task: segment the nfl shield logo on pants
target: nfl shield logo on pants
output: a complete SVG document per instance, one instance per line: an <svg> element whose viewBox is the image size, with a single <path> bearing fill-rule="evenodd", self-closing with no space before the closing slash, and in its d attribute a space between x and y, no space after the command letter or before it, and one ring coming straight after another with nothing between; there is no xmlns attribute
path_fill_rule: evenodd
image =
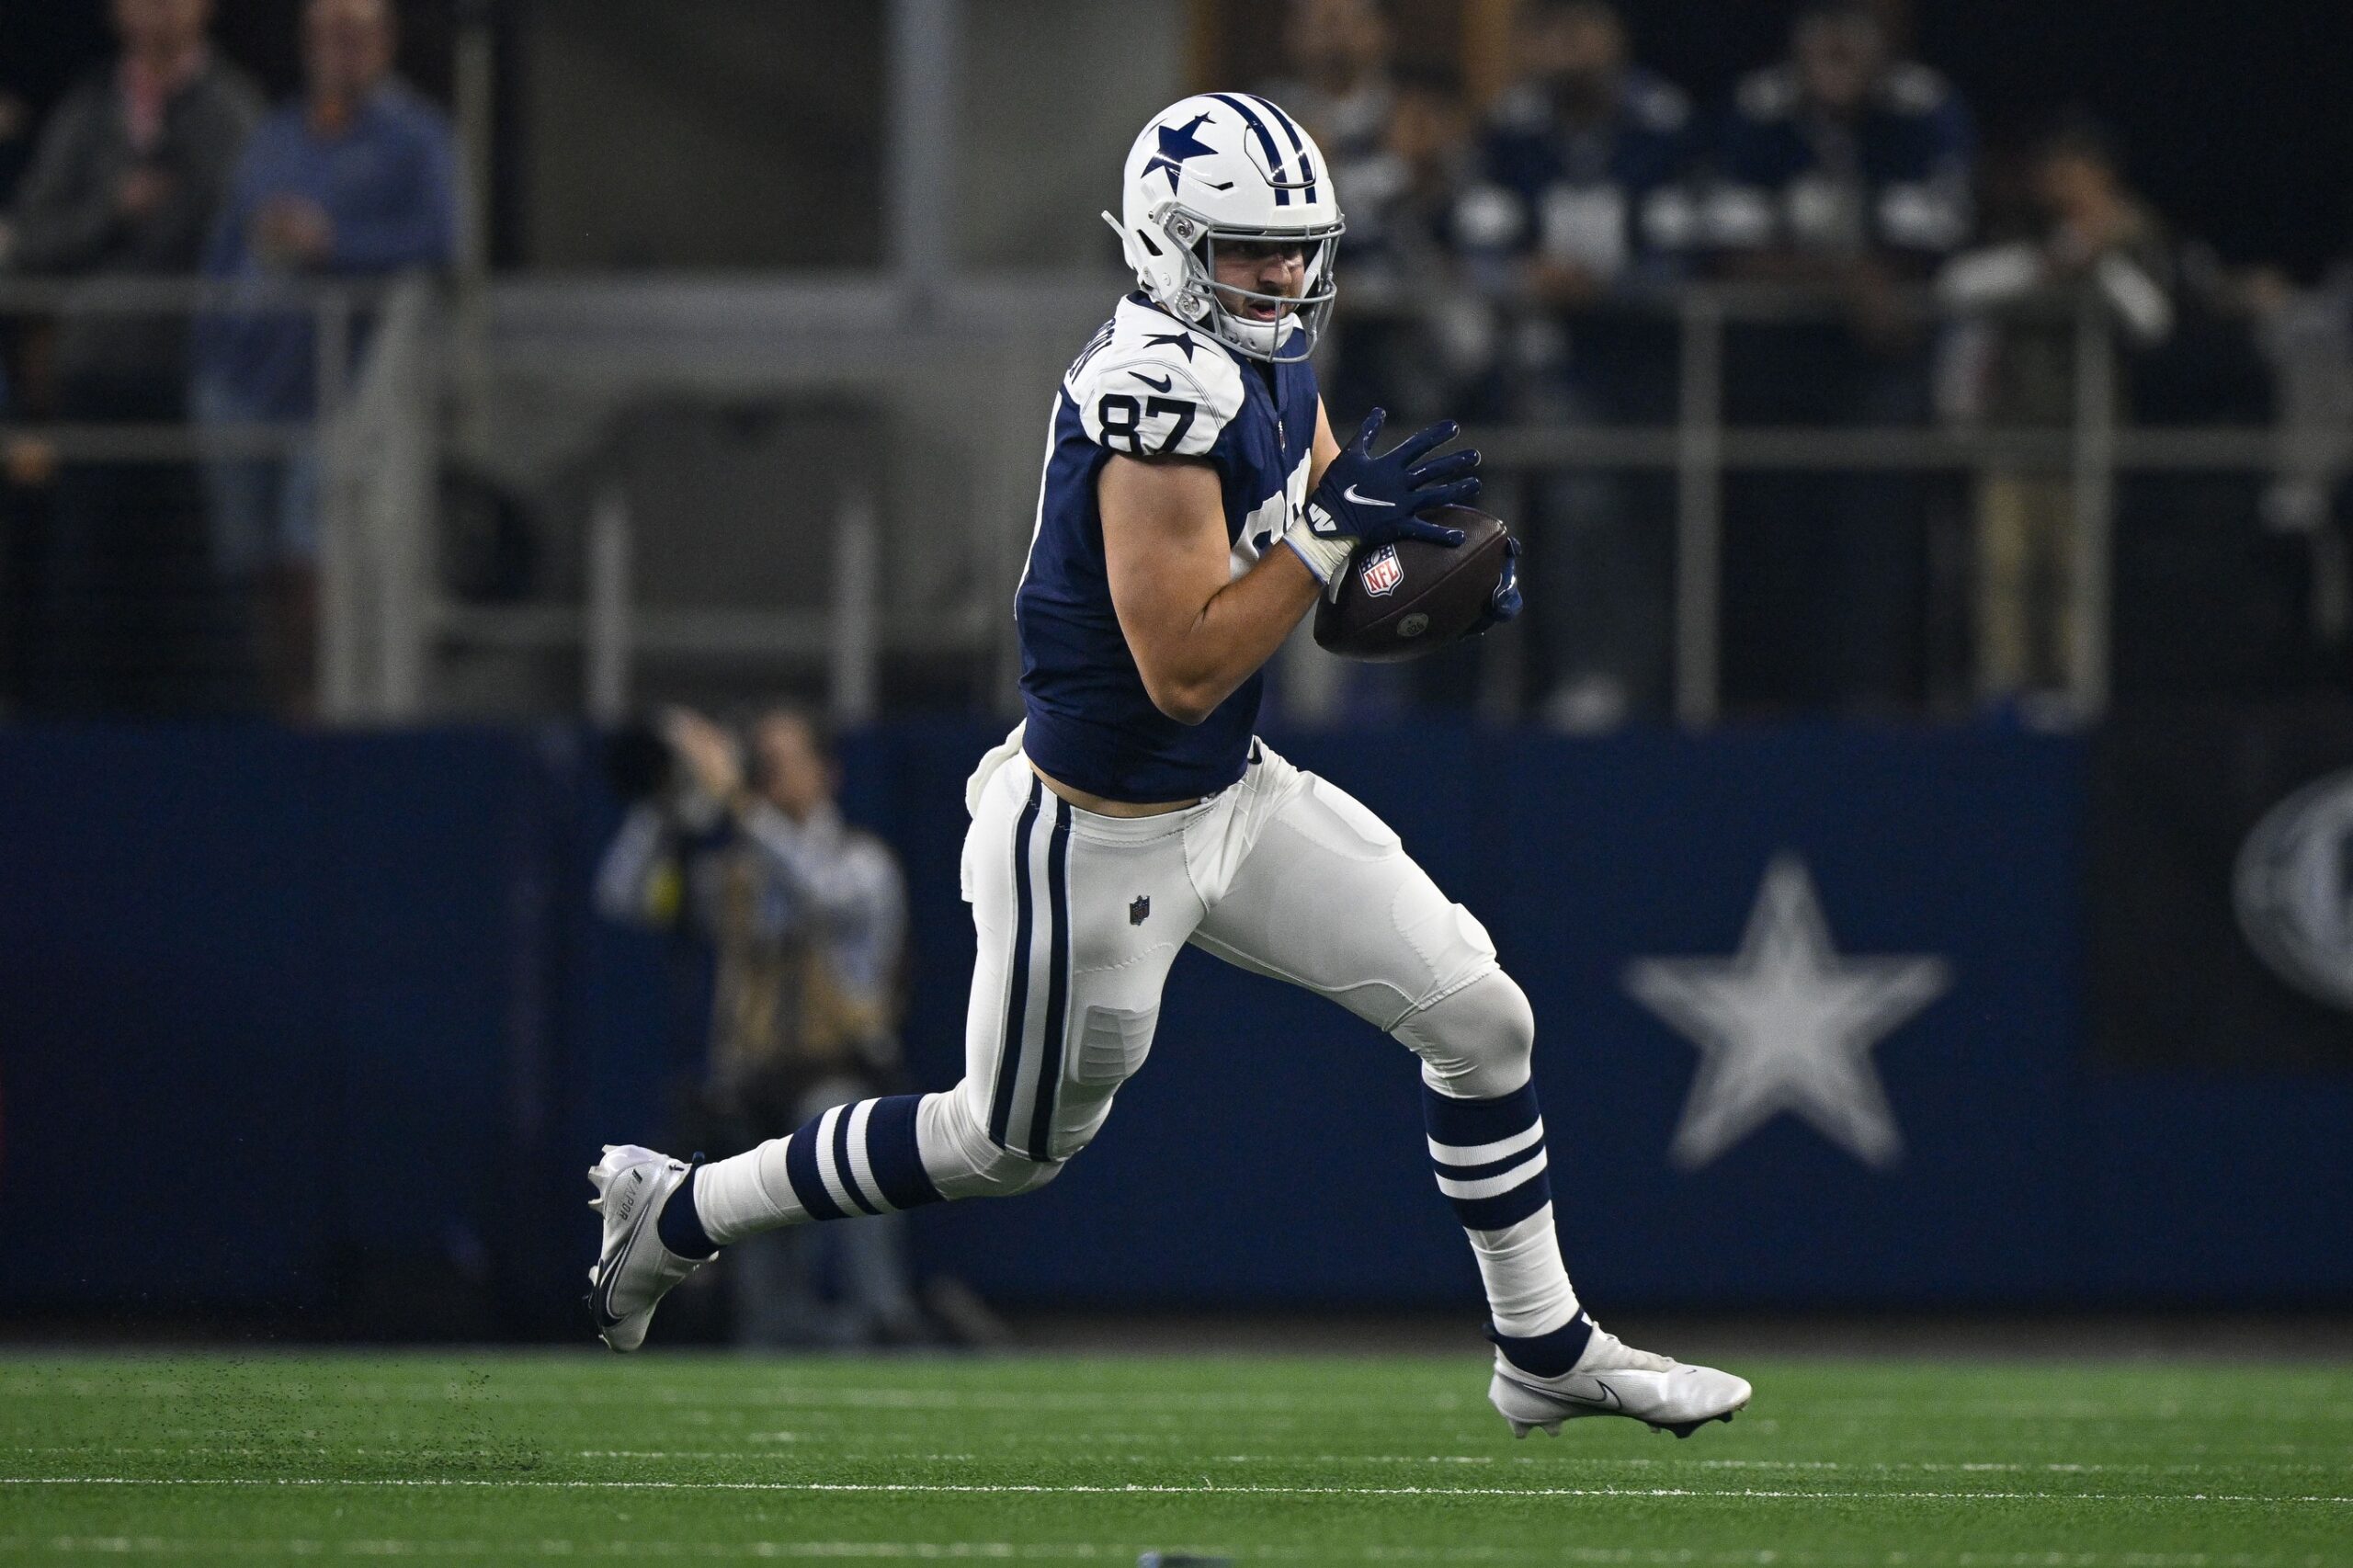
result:
<svg viewBox="0 0 2353 1568"><path fill-rule="evenodd" d="M1360 581L1367 593L1373 597L1385 597L1394 591L1403 581L1403 571L1394 546L1385 545L1365 559L1360 569Z"/></svg>

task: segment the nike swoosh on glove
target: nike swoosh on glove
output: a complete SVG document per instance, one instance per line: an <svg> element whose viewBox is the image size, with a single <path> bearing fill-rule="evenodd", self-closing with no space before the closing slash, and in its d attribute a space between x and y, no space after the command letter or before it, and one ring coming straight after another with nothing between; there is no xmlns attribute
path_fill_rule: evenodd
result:
<svg viewBox="0 0 2353 1568"><path fill-rule="evenodd" d="M1443 420L1404 439L1381 457L1371 454L1370 444L1386 421L1385 410L1376 408L1367 418L1354 440L1329 464L1302 517L1284 537L1321 583L1332 582L1356 549L1415 538L1452 548L1463 542L1463 531L1424 520L1420 514L1469 502L1480 493L1479 452L1467 448L1424 463L1418 460L1459 434L1457 424Z"/></svg>

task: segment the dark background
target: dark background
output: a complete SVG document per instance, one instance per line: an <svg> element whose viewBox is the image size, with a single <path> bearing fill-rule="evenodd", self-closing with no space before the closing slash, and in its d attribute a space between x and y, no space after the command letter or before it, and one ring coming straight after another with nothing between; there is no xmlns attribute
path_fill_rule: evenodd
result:
<svg viewBox="0 0 2353 1568"><path fill-rule="evenodd" d="M2232 261L2277 260L2309 273L2343 253L2353 237L2353 137L2345 118L2345 63L2353 54L2353 8L2336 0L2264 0L2242 6L2135 0L1926 0L1910 7L1915 57L1949 75L1971 105L1996 154L2070 108L2087 109L2118 134L2132 177L2180 232L2209 239ZM1780 51L1793 6L1726 0L1636 0L1625 7L1644 59L1711 106L1722 101L1738 77Z"/></svg>
<svg viewBox="0 0 2353 1568"><path fill-rule="evenodd" d="M105 0L0 0L0 86L27 97L37 109L46 109L84 69L108 53L109 43ZM299 83L299 27L302 0L216 0L213 35L232 57L258 78L274 97L289 95ZM446 101L449 87L455 20L460 0L397 0L402 24L401 69L414 83Z"/></svg>
<svg viewBox="0 0 2353 1568"><path fill-rule="evenodd" d="M1917 57L1952 77L1975 110L1995 157L2067 108L2089 109L2120 136L2132 176L2180 233L2210 240L2232 262L2278 261L2308 278L2353 244L2353 131L2346 121L2345 62L2353 57L2353 6L2337 0L2261 0L2257 5L2154 4L2142 0L1920 0L1908 20ZM1753 0L1624 0L1642 59L1711 107L1721 105L1739 77L1781 53L1793 6ZM1 85L44 109L106 45L101 0L0 0ZM296 24L301 0L220 0L215 36L276 95L290 90L297 78ZM458 0L404 0L403 70L428 93L447 97ZM1232 68L1252 81L1274 73L1279 54L1262 0L1250 0L1251 27L1230 28ZM1451 6L1408 0L1416 16Z"/></svg>

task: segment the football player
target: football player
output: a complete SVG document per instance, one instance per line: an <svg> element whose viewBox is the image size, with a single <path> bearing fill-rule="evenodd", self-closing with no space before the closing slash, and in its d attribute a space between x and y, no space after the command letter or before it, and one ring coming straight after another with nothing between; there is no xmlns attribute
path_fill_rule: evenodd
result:
<svg viewBox="0 0 2353 1568"><path fill-rule="evenodd" d="M1628 1347L1586 1315L1566 1276L1554 1232L1542 1125L1530 1076L1532 1013L1477 919L1441 892L1376 815L1330 782L1293 767L1253 736L1264 665L1358 551L1412 538L1459 543L1461 534L1423 516L1476 494L1475 452L1435 455L1455 430L1438 424L1377 455L1378 409L1344 449L1330 430L1307 359L1335 299L1330 251L1343 226L1327 165L1297 121L1267 98L1218 92L1187 98L1153 119L1129 153L1117 232L1139 282L1070 365L1057 393L1032 544L1017 598L1027 717L969 779L961 878L978 933L963 1080L952 1090L844 1105L741 1156L698 1167L631 1145L609 1147L591 1172L605 1223L590 1301L609 1346L636 1348L661 1295L733 1241L766 1229L1042 1187L1090 1142L1151 1047L1165 976L1183 944L1324 994L1401 1041L1420 1057L1430 1157L1478 1257L1496 1348L1491 1397L1518 1434L1586 1415L1627 1415L1683 1434L1749 1400L1744 1380ZM1518 612L1518 592L1506 567L1489 604L1489 622Z"/></svg>

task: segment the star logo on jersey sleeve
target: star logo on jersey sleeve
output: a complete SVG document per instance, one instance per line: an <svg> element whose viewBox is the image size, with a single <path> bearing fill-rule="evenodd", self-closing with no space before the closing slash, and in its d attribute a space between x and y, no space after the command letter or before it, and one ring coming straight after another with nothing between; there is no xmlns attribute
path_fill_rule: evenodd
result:
<svg viewBox="0 0 2353 1568"><path fill-rule="evenodd" d="M1143 339L1146 347L1167 345L1176 347L1189 363L1195 345L1188 332L1161 335L1149 335Z"/></svg>
<svg viewBox="0 0 2353 1568"><path fill-rule="evenodd" d="M1175 193L1185 162L1193 157L1214 154L1216 149L1199 141L1194 131L1211 117L1205 111L1179 128L1162 126L1156 128L1158 152L1143 171L1147 176L1155 169L1165 173L1171 194ZM1218 188L1229 187L1222 184Z"/></svg>
<svg viewBox="0 0 2353 1568"><path fill-rule="evenodd" d="M1885 1168L1900 1158L1904 1142L1870 1054L1876 1044L1950 987L1951 966L1935 956L1847 958L1837 953L1808 869L1795 854L1782 853L1768 866L1737 952L1727 959L1646 958L1628 965L1624 983L1633 997L1699 1046L1701 1060L1669 1152L1674 1163L1688 1170L1707 1165L1782 1111L1792 1112L1870 1166Z"/></svg>

